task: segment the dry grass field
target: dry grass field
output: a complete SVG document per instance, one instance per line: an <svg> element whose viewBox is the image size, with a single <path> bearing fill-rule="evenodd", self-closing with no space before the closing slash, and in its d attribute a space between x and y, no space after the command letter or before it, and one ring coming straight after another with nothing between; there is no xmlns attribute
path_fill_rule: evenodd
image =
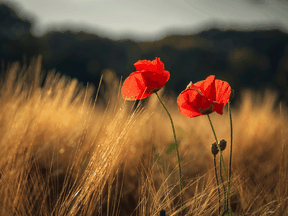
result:
<svg viewBox="0 0 288 216"><path fill-rule="evenodd" d="M179 177L176 150L169 154L167 150L173 142L173 133L169 118L154 93L145 100L145 104L133 109L133 102L124 101L121 95L121 82L112 71L105 71L102 82L106 83L106 89L98 99L92 98L93 92L97 92L97 88L79 86L78 81L59 77L53 71L48 75L43 88L41 88L41 57L23 69L14 63L8 68L6 78L1 81L0 88L0 215L6 216L47 215L70 215L157 216L163 208L167 215L174 216L180 212ZM245 90L241 94L237 92L235 97L241 97L241 102L232 107L233 127L232 195L231 199L234 215L274 215L279 216L288 215L288 190L287 107L275 104L276 94L267 90L264 95ZM186 215L218 215L218 197L214 174L213 161L210 146L215 141L207 116L200 116L192 119L181 116L178 110L175 95L163 95L163 89L158 93L170 112L174 122L179 146L183 179L183 198ZM211 118L219 140L223 139L227 140L227 147L223 154L228 168L230 137L230 130L227 106L225 106L223 115L212 113Z"/></svg>

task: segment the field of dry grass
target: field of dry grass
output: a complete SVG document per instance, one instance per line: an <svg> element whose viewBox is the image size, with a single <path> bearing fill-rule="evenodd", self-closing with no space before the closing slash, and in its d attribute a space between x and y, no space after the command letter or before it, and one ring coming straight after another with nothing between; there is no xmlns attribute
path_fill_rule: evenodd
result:
<svg viewBox="0 0 288 216"><path fill-rule="evenodd" d="M108 70L104 73L102 82L106 84L106 91L96 100L91 96L97 89L90 86L86 88L79 86L77 80L64 79L52 73L48 75L44 87L40 89L41 67L41 58L25 68L21 68L15 63L7 71L7 75L0 85L0 215L109 215L117 216L136 215L143 216L158 215L163 208L169 216L177 215L180 211L179 178L176 150L169 155L166 151L173 142L173 134L169 118L155 95L148 97L143 105L134 111L132 102L123 101L120 93L121 84L113 72ZM233 130L232 198L232 207L235 215L288 215L287 142L287 107L275 105L276 94L269 91L265 92L264 97L250 91L236 93L242 102L232 106ZM169 110L175 124L180 154L183 179L185 215L218 215L218 197L213 166L213 158L210 148L214 138L207 116L200 116L192 119L181 116L178 110L175 96L164 95L161 89L159 95ZM230 139L229 119L226 105L223 115L210 114L218 139L227 139L227 147L223 155L228 167Z"/></svg>

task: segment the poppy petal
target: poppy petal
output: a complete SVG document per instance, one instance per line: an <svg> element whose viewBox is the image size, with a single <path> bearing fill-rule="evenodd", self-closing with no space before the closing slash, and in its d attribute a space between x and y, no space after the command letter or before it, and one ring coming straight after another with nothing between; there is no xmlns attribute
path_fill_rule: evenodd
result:
<svg viewBox="0 0 288 216"><path fill-rule="evenodd" d="M200 86L201 90L207 97L208 98L213 101L216 101L216 97L215 80L215 76L213 75L210 76L205 79L205 80L197 82L198 83L195 83L196 86Z"/></svg>
<svg viewBox="0 0 288 216"><path fill-rule="evenodd" d="M164 63L160 60L161 59L156 57L156 59L152 61L146 60L140 60L134 64L135 67L137 71L146 70L146 71L157 72L162 72L164 69Z"/></svg>
<svg viewBox="0 0 288 216"><path fill-rule="evenodd" d="M218 80L216 78L215 82L216 94L216 99L215 101L219 103L223 104L223 106L225 106L229 100L231 92L231 88L229 84L230 83L224 82L226 81Z"/></svg>
<svg viewBox="0 0 288 216"><path fill-rule="evenodd" d="M156 68L157 70L155 63L154 65L151 61L147 60L141 60L137 61L134 65L137 71L141 71L145 70L150 71L156 71Z"/></svg>
<svg viewBox="0 0 288 216"><path fill-rule="evenodd" d="M135 72L131 74L130 75L124 82L122 88L122 97L126 100L137 100L145 98L151 95L153 93L149 93L145 90L147 90L147 88L145 85L145 78L144 80L141 72Z"/></svg>
<svg viewBox="0 0 288 216"><path fill-rule="evenodd" d="M147 86L147 91L150 92L154 93L153 92L157 91L163 87L169 79L170 78L170 74L169 72L164 70L160 73L152 72L147 72L145 71L141 73L142 77L143 81L144 79L145 86Z"/></svg>
<svg viewBox="0 0 288 216"><path fill-rule="evenodd" d="M156 57L156 59L151 62L156 65L157 71L162 71L160 72L164 71L164 63L160 60L161 59Z"/></svg>
<svg viewBox="0 0 288 216"><path fill-rule="evenodd" d="M213 103L213 109L212 110L217 112L218 114L222 115L223 113L223 109L224 105L222 103L214 102Z"/></svg>
<svg viewBox="0 0 288 216"><path fill-rule="evenodd" d="M191 117L189 118L195 117L203 114L197 110L197 109L189 104L186 99L187 99L187 94L184 92L182 92L177 99L178 107L181 115L182 115L186 117Z"/></svg>
<svg viewBox="0 0 288 216"><path fill-rule="evenodd" d="M177 101L180 113L184 116L189 117L195 117L201 115L211 108L213 104L206 96L200 93L196 89L192 89L188 88L181 93L178 98Z"/></svg>

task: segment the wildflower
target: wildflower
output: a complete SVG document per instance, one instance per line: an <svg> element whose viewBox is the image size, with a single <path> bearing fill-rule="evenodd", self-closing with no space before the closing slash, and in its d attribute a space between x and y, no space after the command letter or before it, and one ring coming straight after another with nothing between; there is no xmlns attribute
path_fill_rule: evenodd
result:
<svg viewBox="0 0 288 216"><path fill-rule="evenodd" d="M126 100L136 100L143 99L147 97L161 89L166 83L170 77L170 73L164 69L164 63L160 59L156 57L156 59L152 61L148 60L140 60L134 64L137 71L130 74L130 75L124 82L122 89L122 97Z"/></svg>
<svg viewBox="0 0 288 216"><path fill-rule="evenodd" d="M154 93L155 93L163 107L167 113L170 119L174 136L176 149L178 158L179 174L180 182L179 186L180 186L181 211L181 216L183 211L183 199L182 188L181 171L180 158L177 141L175 130L174 126L173 121L169 112L160 98L157 92L166 84L170 77L170 73L164 69L164 64L159 60L161 59L156 57L154 61L145 60L141 60L135 63L134 65L137 71L132 73L124 82L122 89L122 97L126 100L137 100L145 98L149 96Z"/></svg>
<svg viewBox="0 0 288 216"><path fill-rule="evenodd" d="M181 115L192 118L192 117L196 117L202 115L207 115L215 111L219 114L223 115L223 108L229 100L231 92L231 88L227 82L220 80L215 80L215 76L212 75L206 78L206 80L200 81L194 84L191 81L185 90L181 92L181 93L178 97L177 101L179 109Z"/></svg>

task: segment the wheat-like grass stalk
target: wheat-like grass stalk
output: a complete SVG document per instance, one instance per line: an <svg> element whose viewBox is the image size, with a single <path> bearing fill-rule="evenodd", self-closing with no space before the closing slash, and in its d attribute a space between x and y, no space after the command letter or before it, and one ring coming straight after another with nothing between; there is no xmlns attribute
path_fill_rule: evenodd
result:
<svg viewBox="0 0 288 216"><path fill-rule="evenodd" d="M168 216L180 213L178 162L175 153L167 154L167 149L173 141L170 122L160 104L153 96L145 101L134 111L133 104L124 101L119 95L120 82L111 70L103 74L103 84L107 87L105 92L101 92L100 85L97 101L93 96L95 88L90 84L85 88L78 84L78 80L61 77L52 71L48 73L43 87L40 87L43 76L41 69L41 57L31 62L28 67L22 68L16 62L7 69L6 77L0 81L0 215L122 215L159 215L163 208ZM231 204L234 214L267 215L271 214L280 216L288 214L287 162L287 108L282 104L280 114L275 104L276 96L272 91L266 91L264 95L249 91L244 91L239 102L233 108L233 160L230 184ZM218 198L217 189L214 183L214 172L209 143L213 143L213 136L205 118L197 118L192 122L179 114L175 96L162 95L162 89L158 93L169 110L174 122L180 152L184 155L181 160L183 179L183 205L186 215L217 215ZM228 111L224 110L223 116L214 115L210 116L219 138L229 140L230 127L223 123L229 121ZM112 74L113 79L104 79L107 73ZM228 159L229 152L223 152L224 158ZM169 163L161 163L169 157ZM155 160L155 154L160 156ZM221 203L226 201L221 197Z"/></svg>

